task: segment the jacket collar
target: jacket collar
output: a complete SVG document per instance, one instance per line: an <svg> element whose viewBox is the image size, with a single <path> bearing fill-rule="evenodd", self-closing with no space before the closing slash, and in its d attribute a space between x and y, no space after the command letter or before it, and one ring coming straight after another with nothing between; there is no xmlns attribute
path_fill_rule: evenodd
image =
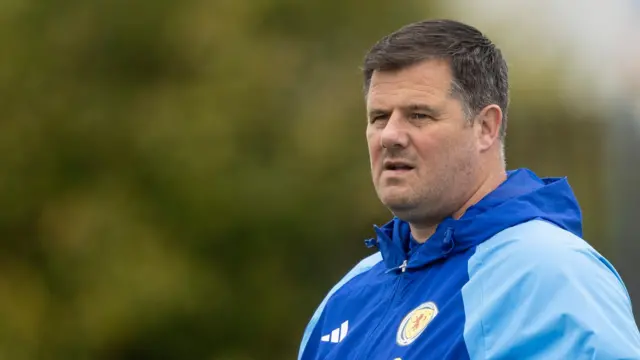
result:
<svg viewBox="0 0 640 360"><path fill-rule="evenodd" d="M438 225L434 234L423 244L412 250L410 228L408 223L396 217L381 227L373 226L377 237L364 241L368 247L376 246L381 253L386 267L390 270L400 270L420 268L458 253L480 244L504 229L534 219L545 219L579 236L582 234L581 211L566 178L539 178L527 168L508 172L507 180L476 204L470 207L460 219L446 218Z"/></svg>

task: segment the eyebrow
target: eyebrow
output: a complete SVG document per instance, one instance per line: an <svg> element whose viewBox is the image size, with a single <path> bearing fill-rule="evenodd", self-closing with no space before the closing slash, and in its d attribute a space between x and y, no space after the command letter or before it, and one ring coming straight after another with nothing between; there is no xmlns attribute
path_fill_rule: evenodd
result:
<svg viewBox="0 0 640 360"><path fill-rule="evenodd" d="M401 106L400 108L404 113L417 112L415 111L423 112L431 116L436 117L440 115L440 111L428 105L424 104L408 104L410 105ZM389 110L376 108L372 108L372 109L368 111L368 115L370 118L379 115L389 114L391 111Z"/></svg>
<svg viewBox="0 0 640 360"><path fill-rule="evenodd" d="M405 106L401 107L402 110L406 112L417 112L415 111L423 112L427 113L427 114L435 117L436 116L440 115L440 111L437 109L428 105L424 104L412 104Z"/></svg>
<svg viewBox="0 0 640 360"><path fill-rule="evenodd" d="M374 108L368 111L368 117L371 118L380 115L388 114L390 111L381 109Z"/></svg>

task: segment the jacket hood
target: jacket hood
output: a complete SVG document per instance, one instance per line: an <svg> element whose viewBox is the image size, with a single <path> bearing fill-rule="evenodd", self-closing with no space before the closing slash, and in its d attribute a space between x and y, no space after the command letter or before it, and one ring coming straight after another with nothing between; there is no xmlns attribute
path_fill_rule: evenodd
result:
<svg viewBox="0 0 640 360"><path fill-rule="evenodd" d="M507 179L497 188L467 210L459 220L448 217L439 224L434 234L423 244L412 251L410 228L408 223L396 217L381 227L374 226L377 237L365 241L368 247L377 246L381 253L387 269L400 269L402 264L408 269L423 267L458 252L462 252L487 240L504 229L535 219L548 221L578 236L582 237L582 223L580 207L566 178L540 178L527 168L507 172Z"/></svg>

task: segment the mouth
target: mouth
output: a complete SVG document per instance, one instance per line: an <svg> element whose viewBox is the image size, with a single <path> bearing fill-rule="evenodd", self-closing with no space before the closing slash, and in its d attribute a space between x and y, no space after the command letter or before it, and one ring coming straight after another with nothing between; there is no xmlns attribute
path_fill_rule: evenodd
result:
<svg viewBox="0 0 640 360"><path fill-rule="evenodd" d="M407 163L398 161L386 161L383 165L383 167L385 171L401 172L406 172L410 171L414 169L414 167Z"/></svg>

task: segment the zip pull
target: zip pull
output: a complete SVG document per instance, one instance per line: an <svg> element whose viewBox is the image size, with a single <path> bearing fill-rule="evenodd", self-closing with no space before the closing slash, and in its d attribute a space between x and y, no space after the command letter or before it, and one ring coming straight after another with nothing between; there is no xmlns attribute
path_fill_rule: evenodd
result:
<svg viewBox="0 0 640 360"><path fill-rule="evenodd" d="M402 273L404 273L406 271L408 260L405 259L402 264L401 264L399 268L400 268Z"/></svg>
<svg viewBox="0 0 640 360"><path fill-rule="evenodd" d="M405 259L400 266L389 269L384 272L386 273L390 273L399 270L403 273L406 271L408 260Z"/></svg>

